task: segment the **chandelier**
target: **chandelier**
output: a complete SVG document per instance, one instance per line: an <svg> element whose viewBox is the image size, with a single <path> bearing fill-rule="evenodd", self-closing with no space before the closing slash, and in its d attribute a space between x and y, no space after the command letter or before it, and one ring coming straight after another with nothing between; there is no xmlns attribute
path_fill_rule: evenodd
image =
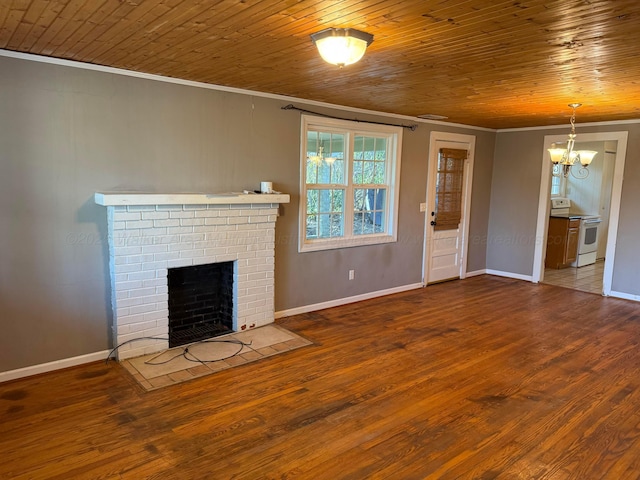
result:
<svg viewBox="0 0 640 480"><path fill-rule="evenodd" d="M324 156L324 146L320 145L316 155L311 155L307 157L310 162L317 164L321 164L324 160L328 165L332 165L335 162L336 158L331 156L327 157Z"/></svg>
<svg viewBox="0 0 640 480"><path fill-rule="evenodd" d="M373 41L373 35L355 29L347 28L329 28L316 33L311 34L311 39L316 46L322 58L329 63L342 67L355 63L362 58L367 48Z"/></svg>
<svg viewBox="0 0 640 480"><path fill-rule="evenodd" d="M568 105L572 110L572 115L570 119L571 131L569 134L566 148L558 148L554 142L548 150L553 166L553 174L567 178L570 172L576 178L581 179L586 178L589 174L588 167L597 153L597 151L587 150L574 150L575 138L576 138L575 127L575 110L583 104L580 103L572 103ZM580 168L576 172L572 168L575 164L579 164Z"/></svg>

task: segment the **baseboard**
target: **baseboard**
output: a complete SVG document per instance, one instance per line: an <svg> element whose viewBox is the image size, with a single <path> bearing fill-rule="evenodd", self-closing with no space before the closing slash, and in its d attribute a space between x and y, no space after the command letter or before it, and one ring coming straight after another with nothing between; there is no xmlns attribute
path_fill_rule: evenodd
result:
<svg viewBox="0 0 640 480"><path fill-rule="evenodd" d="M640 295L635 295L622 292L615 291L611 291L608 296L622 299L636 301L640 301Z"/></svg>
<svg viewBox="0 0 640 480"><path fill-rule="evenodd" d="M105 360L110 352L110 350L103 351L65 359L4 372L0 372L0 383L21 378L96 361ZM422 283L412 284L350 297L343 298L301 307L275 312L275 318L282 318L302 313L305 313L347 304L401 292L424 287Z"/></svg>
<svg viewBox="0 0 640 480"><path fill-rule="evenodd" d="M533 275L526 275L518 274L510 272L499 271L490 269L486 269L486 274L516 279L521 280L529 281L533 281Z"/></svg>
<svg viewBox="0 0 640 480"><path fill-rule="evenodd" d="M486 274L488 273L486 269L480 269L482 270L471 271L473 272L468 272L465 274L465 278L467 278L481 275Z"/></svg>
<svg viewBox="0 0 640 480"><path fill-rule="evenodd" d="M110 352L110 350L107 350L98 352L41 364L4 372L0 372L0 383L21 378L74 366L101 360L105 360Z"/></svg>
<svg viewBox="0 0 640 480"><path fill-rule="evenodd" d="M275 318L277 319L304 313L325 309L357 302L401 292L420 288L424 287L422 283L416 283L368 293L329 301L275 312Z"/></svg>

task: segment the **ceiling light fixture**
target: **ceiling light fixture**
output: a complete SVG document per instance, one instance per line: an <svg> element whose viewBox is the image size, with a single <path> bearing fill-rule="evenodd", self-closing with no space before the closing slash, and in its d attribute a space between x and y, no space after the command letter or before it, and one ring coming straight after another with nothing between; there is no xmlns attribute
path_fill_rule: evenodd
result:
<svg viewBox="0 0 640 480"><path fill-rule="evenodd" d="M355 63L362 58L367 48L373 41L373 35L351 28L329 28L316 33L311 34L311 39L316 46L322 58L329 63L342 67Z"/></svg>
<svg viewBox="0 0 640 480"><path fill-rule="evenodd" d="M572 103L567 106L573 109L570 120L571 126L571 131L568 136L567 148L558 148L554 142L548 150L553 166L553 173L556 175L561 175L567 178L570 172L574 177L579 179L586 178L589 174L588 167L597 153L597 151L585 150L573 150L576 136L575 129L575 110L583 104L578 103ZM581 166L576 173L572 168L577 161Z"/></svg>

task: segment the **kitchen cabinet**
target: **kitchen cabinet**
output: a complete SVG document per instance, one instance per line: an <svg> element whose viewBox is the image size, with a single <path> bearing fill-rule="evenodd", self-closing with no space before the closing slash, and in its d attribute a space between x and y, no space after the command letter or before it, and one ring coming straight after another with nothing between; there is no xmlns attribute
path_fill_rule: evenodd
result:
<svg viewBox="0 0 640 480"><path fill-rule="evenodd" d="M545 265L546 268L553 268L557 269L566 267L576 260L578 248L580 220L579 218L563 217L550 217L549 221Z"/></svg>

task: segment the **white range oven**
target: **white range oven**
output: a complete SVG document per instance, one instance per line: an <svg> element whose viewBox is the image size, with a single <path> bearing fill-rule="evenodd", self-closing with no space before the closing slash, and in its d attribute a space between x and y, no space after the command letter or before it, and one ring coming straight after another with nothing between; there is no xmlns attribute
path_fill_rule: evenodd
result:
<svg viewBox="0 0 640 480"><path fill-rule="evenodd" d="M580 267L592 264L596 262L597 250L598 246L599 228L602 221L600 216L594 215L581 215L578 245L578 253L576 261L571 266Z"/></svg>

